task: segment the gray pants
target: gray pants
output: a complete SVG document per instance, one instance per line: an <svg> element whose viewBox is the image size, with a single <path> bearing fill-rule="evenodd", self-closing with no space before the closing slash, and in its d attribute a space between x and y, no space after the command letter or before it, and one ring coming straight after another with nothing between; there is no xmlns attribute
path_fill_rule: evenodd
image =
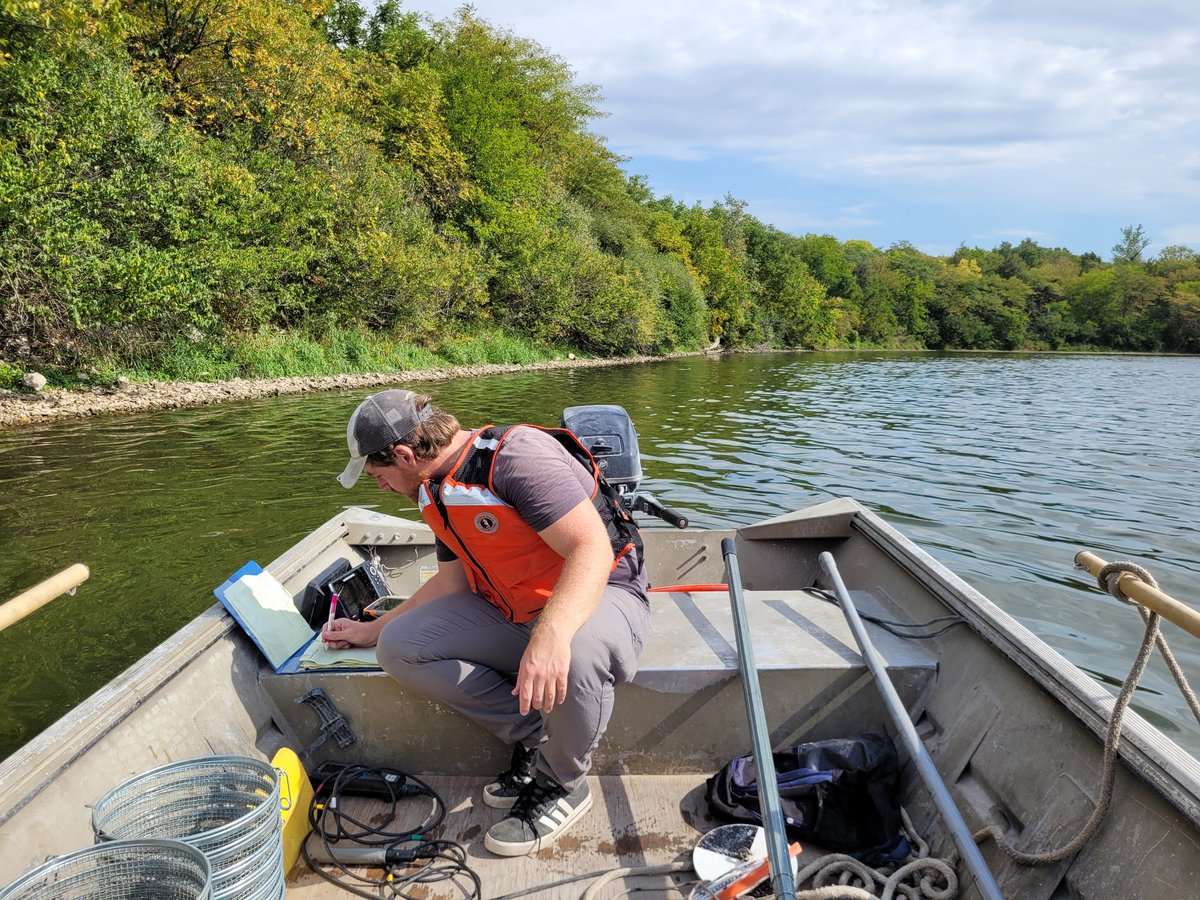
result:
<svg viewBox="0 0 1200 900"><path fill-rule="evenodd" d="M498 609L472 593L454 594L429 602L396 616L383 628L376 648L380 666L403 686L421 697L451 706L505 742L539 748L536 770L571 790L589 772L591 756L608 723L613 708L614 686L633 679L649 622L649 607L644 599L609 585L591 616L573 637L566 699L545 716L533 709L521 716L518 697L512 694L520 662L537 620L522 624L508 622Z"/></svg>

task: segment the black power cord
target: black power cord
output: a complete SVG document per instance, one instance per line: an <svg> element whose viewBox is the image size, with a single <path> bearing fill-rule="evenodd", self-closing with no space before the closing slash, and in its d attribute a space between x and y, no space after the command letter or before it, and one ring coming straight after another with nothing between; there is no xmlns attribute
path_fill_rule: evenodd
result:
<svg viewBox="0 0 1200 900"><path fill-rule="evenodd" d="M428 893L406 893L409 888L450 881L467 900L482 900L480 877L467 865L467 849L457 842L429 837L429 833L441 824L446 814L445 802L428 783L395 769L354 765L325 764L314 771L314 796L307 815L320 844L310 851L311 834L302 846L303 857L316 874L352 894L379 900L381 888L394 897L416 900ZM373 826L347 813L344 800L353 796L368 796L388 805L385 826ZM422 821L411 827L389 830L400 811L400 800L410 797L430 799L432 808ZM383 868L383 878L369 878L351 871L351 867L374 866ZM374 811L371 818L380 821Z"/></svg>
<svg viewBox="0 0 1200 900"><path fill-rule="evenodd" d="M875 624L897 637L920 640L935 638L956 626L968 624L964 618L956 614L942 616L920 623L909 623L890 621L860 612L858 617ZM839 605L836 596L826 589L812 587L804 590L812 596L835 605ZM942 625L938 630L930 632L911 632L906 629L923 629L937 625Z"/></svg>

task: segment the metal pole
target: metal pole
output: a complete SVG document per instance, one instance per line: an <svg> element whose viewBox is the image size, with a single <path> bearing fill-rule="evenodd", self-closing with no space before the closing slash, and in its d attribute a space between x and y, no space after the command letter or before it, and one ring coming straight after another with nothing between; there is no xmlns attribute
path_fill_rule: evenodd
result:
<svg viewBox="0 0 1200 900"><path fill-rule="evenodd" d="M824 552L819 555L819 562L832 585L847 622L857 642L862 656L879 689L888 712L935 803L967 867L973 875L982 896L988 900L1005 900L1000 891L968 828L926 749L920 740L905 708L888 677L885 664L871 641L843 582L831 553Z"/></svg>
<svg viewBox="0 0 1200 900"><path fill-rule="evenodd" d="M781 900L796 900L795 885L780 802L776 774L750 635L734 541L728 538L722 540L722 550L726 566L726 575L735 630L739 665L751 735L752 748L757 770L759 801L767 837L768 857L774 894Z"/></svg>

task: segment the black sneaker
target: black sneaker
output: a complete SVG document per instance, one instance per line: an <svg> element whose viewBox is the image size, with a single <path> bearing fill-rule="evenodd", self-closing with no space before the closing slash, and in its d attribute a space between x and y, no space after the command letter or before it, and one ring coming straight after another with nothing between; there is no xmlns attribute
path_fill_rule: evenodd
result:
<svg viewBox="0 0 1200 900"><path fill-rule="evenodd" d="M570 791L553 781L540 776L534 779L521 793L509 815L490 828L485 836L484 846L494 854L508 857L524 855L553 840L588 810L592 804L592 798L586 780L582 780L574 790Z"/></svg>
<svg viewBox="0 0 1200 900"><path fill-rule="evenodd" d="M494 808L507 809L512 807L523 789L533 780L532 767L537 753L536 749L527 749L518 742L514 745L509 769L500 774L495 782L487 784L483 789L483 799L486 805Z"/></svg>

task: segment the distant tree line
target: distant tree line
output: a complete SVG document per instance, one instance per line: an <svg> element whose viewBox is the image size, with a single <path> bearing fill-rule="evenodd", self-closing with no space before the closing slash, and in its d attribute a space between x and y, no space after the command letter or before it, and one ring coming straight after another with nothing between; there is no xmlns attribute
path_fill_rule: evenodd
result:
<svg viewBox="0 0 1200 900"><path fill-rule="evenodd" d="M449 20L429 22L386 0L369 15L353 0L0 0L0 359L24 365L67 366L95 357L136 361L181 340L227 342L271 328L319 336L337 327L388 331L418 343L449 332L500 329L604 355L724 347L1088 348L1200 352L1200 258L1187 247L1170 247L1148 260L1142 226L1128 227L1110 262L1026 241L934 257L903 243L885 249L825 235L792 236L757 220L731 196L707 208L657 196L588 127L599 115L597 89L577 83L567 62L463 9Z"/></svg>

